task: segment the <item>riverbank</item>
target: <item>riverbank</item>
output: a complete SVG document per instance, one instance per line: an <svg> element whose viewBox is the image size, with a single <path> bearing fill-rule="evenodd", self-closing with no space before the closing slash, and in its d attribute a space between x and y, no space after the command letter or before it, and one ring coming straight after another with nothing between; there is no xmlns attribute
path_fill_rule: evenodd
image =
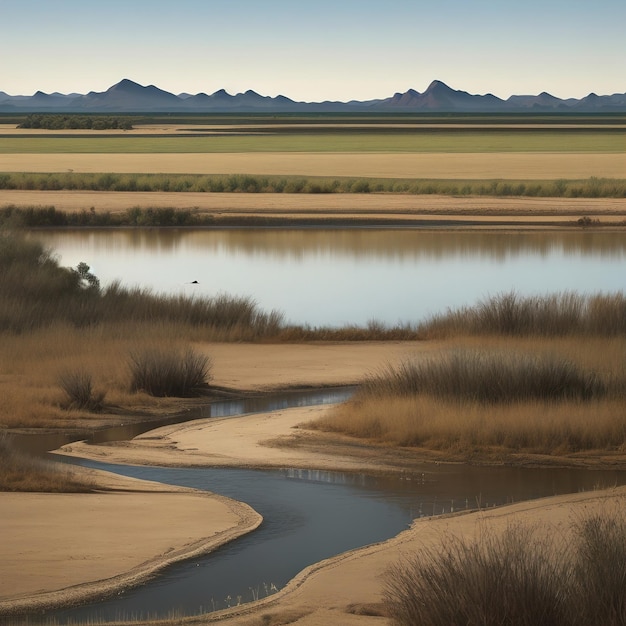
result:
<svg viewBox="0 0 626 626"><path fill-rule="evenodd" d="M183 559L195 550L207 551L256 526L258 519L244 506L219 497L100 474L97 494L0 494L0 513L6 554L0 565L0 614L9 607L42 606L53 603L67 604L90 594L127 587L167 563L173 555ZM328 406L312 406L233 418L201 420L152 430L130 441L98 446L75 443L64 447L61 453L111 462L157 465L247 467L303 467L368 473L414 471L418 463L435 464L445 460L383 446L357 445L348 438L309 431L304 425L329 410ZM312 626L327 624L386 623L381 604L385 568L404 554L439 541L450 531L471 538L484 523L500 530L512 521L535 521L558 529L573 516L606 502L626 508L622 490L564 496L476 513L419 520L399 538L313 566L266 603L236 611L225 623L254 626L268 613L275 624L298 619L297 623ZM252 395L269 390L354 384L387 364L400 362L411 356L425 357L446 348L445 342L428 341L284 344L196 343L193 348L210 355L214 363L214 385ZM605 463L615 469L618 459L595 459L597 468ZM195 623L217 619L214 615Z"/></svg>
<svg viewBox="0 0 626 626"><path fill-rule="evenodd" d="M93 492L84 494L0 493L0 525L3 537L2 560L0 567L0 616L28 611L41 612L50 607L68 606L82 601L93 600L144 582L168 565L212 551L221 545L253 530L262 522L262 517L246 505L218 495L128 478L108 473L78 468L79 475L94 484Z"/></svg>
<svg viewBox="0 0 626 626"><path fill-rule="evenodd" d="M478 197L456 197L433 195L376 194L201 193L189 192L121 192L0 190L0 206L32 207L37 206L53 206L59 211L76 212L93 210L97 213L122 214L132 207L147 209L172 208L191 211L196 218L212 218L218 226L256 224L285 226L328 225L347 227L361 225L395 225L433 227L539 228L577 226L580 218L587 217L594 220L594 226L623 227L626 222L626 198Z"/></svg>

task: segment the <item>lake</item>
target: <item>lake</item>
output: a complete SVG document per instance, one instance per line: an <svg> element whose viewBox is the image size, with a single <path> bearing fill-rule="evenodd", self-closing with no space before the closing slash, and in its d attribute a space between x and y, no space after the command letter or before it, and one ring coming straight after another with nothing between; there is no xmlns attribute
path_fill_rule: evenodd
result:
<svg viewBox="0 0 626 626"><path fill-rule="evenodd" d="M160 229L40 230L30 234L58 253L62 265L75 267L81 261L87 262L104 286L116 280L127 286L139 286L160 293L212 296L219 294L252 297L262 309L283 311L286 322L316 326L366 325L372 319L388 324L419 322L433 314L474 303L489 296L513 290L524 296L574 290L583 293L626 291L626 233L595 230L501 232L378 228L321 229L249 229L202 230Z"/></svg>

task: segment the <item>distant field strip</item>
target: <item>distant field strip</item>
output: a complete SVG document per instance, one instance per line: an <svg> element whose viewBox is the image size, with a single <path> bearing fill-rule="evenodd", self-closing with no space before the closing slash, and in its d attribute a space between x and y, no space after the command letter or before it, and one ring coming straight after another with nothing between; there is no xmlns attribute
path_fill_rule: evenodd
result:
<svg viewBox="0 0 626 626"><path fill-rule="evenodd" d="M622 179L626 177L626 153L616 154L586 153L489 153L467 154L450 153L410 154L326 154L290 153L212 154L16 154L0 153L0 172L93 172L132 173L285 175L340 177L447 179L489 179L528 180L583 179L591 177Z"/></svg>
<svg viewBox="0 0 626 626"><path fill-rule="evenodd" d="M158 136L116 135L92 136L8 135L0 136L0 153L98 153L102 154L131 153L144 154L167 153L282 153L290 152L323 153L521 153L529 152L588 153L626 153L626 132L618 129L610 132L591 130L569 132L525 129L487 132L465 131L387 133L319 133L257 134L194 136Z"/></svg>

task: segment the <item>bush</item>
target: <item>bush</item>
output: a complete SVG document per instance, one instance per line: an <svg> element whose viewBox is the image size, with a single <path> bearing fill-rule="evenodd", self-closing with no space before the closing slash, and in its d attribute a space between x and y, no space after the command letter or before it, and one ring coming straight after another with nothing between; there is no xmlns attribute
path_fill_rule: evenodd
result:
<svg viewBox="0 0 626 626"><path fill-rule="evenodd" d="M197 394L206 387L210 379L211 362L209 357L197 353L189 348L183 354L176 350L160 349L156 348L131 353L130 358L131 382L131 392L143 391L151 395L159 397L188 397Z"/></svg>
<svg viewBox="0 0 626 626"><path fill-rule="evenodd" d="M445 626L464 625L499 626L505 624L520 626L555 626L569 623L564 617L567 612L562 587L567 585L567 567L562 556L555 557L554 544L547 538L538 540L532 527L512 526L499 536L486 532L478 541L468 542L458 539L446 539L440 549L426 550L406 562L395 565L389 571L385 594L389 612L395 623L402 626Z"/></svg>
<svg viewBox="0 0 626 626"><path fill-rule="evenodd" d="M67 401L64 406L68 409L86 410L94 412L102 411L105 392L94 393L91 374L79 368L79 370L68 370L60 374L58 382L60 386L67 396Z"/></svg>
<svg viewBox="0 0 626 626"><path fill-rule="evenodd" d="M389 568L385 590L385 599L389 614L398 626L447 626L477 624L486 626L508 624L535 626L616 626L626 624L626 522L621 511L595 513L572 524L573 535L571 542L559 541L554 537L561 535L562 529L539 533L539 528L517 525L511 526L500 536L485 531L475 542L447 537L439 548L423 551Z"/></svg>

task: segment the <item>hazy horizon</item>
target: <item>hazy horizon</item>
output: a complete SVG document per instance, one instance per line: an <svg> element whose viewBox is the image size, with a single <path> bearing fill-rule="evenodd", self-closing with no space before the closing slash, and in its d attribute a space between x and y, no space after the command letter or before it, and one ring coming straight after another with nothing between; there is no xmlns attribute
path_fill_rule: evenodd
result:
<svg viewBox="0 0 626 626"><path fill-rule="evenodd" d="M162 0L112 0L85 3L79 0L0 0L3 18L0 27L0 52L5 60L0 80L0 90L12 95L33 95L36 91L68 93L102 92L125 78L174 93L213 93L221 88L234 95L250 89L267 96L284 95L296 101L361 100L383 98L412 89L424 92L432 80L441 80L453 88L476 94L492 93L504 100L512 95L536 95L544 91L560 98L581 98L592 92L601 95L626 92L626 40L621 32L626 21L626 3L621 0L598 0L594 3L557 0L514 2L443 0L435 4L408 0L388 0L384 6L371 0L319 0L314 4L283 0L179 0L173 3Z"/></svg>

